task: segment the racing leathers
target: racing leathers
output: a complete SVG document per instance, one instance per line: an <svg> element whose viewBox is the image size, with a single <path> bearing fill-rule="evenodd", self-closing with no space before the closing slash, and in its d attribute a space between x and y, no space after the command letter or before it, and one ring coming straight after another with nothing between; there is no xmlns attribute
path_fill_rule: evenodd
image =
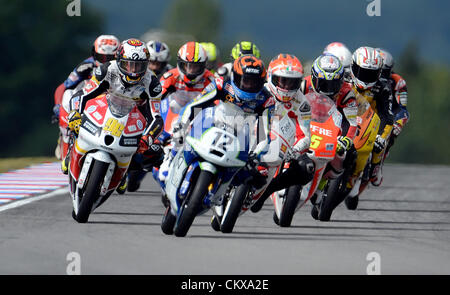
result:
<svg viewBox="0 0 450 295"><path fill-rule="evenodd" d="M184 141L184 133L190 121L192 121L198 110L213 106L220 101L224 103L233 103L239 106L239 104L236 100L233 89L229 81L225 81L221 78L216 78L215 81L207 86L198 98L186 105L180 114L179 120L175 125L173 132L173 139L174 143L171 151L160 168L159 173L159 181L164 182L167 176L171 161ZM253 103L254 107L252 110L241 107L243 109L242 113L246 116L251 116L257 119L257 131L256 135L257 141L256 147L251 150L255 161L259 163L264 162L264 157L268 152L270 144L270 121L274 106L274 102L269 92L263 89L259 94Z"/></svg>
<svg viewBox="0 0 450 295"><path fill-rule="evenodd" d="M138 102L138 109L146 119L147 123L143 136L150 136L152 140L155 140L161 132L163 127L163 121L160 114L160 110L161 86L157 78L152 72L148 71L138 83L134 84L127 84L121 79L116 61L112 61L104 64L94 71L94 75L91 79L91 83L82 90L73 94L71 102L71 109L82 113L88 100L92 99L107 91L112 93L130 98Z"/></svg>
<svg viewBox="0 0 450 295"><path fill-rule="evenodd" d="M394 118L393 109L393 97L390 83L389 83L384 79L379 79L373 88L362 90L354 85L353 90L357 96L361 96L365 100L370 103L371 107L380 119L380 123L377 135L373 146L370 170L368 176L373 185L378 186L381 184L382 178L381 169L384 156L391 133L393 129ZM368 159L362 159L358 153L356 168L347 184L347 188L352 189L349 195L351 197L357 196L359 193L359 187L361 183L361 174L365 167L365 163L357 163L362 161L364 162Z"/></svg>
<svg viewBox="0 0 450 295"><path fill-rule="evenodd" d="M408 121L409 121L409 113L406 107L407 107L408 94L405 80L399 75L393 72L388 80L390 84L393 97L393 106L392 110L394 114L394 121L393 126L392 133L389 139L388 146L385 153L385 159L388 154L390 149Z"/></svg>
<svg viewBox="0 0 450 295"><path fill-rule="evenodd" d="M289 168L285 170L274 178L251 208L251 212L258 212L262 207L264 203L272 193L293 185L304 185L312 180L314 173L314 165L311 159L305 153L308 151L310 143L310 129L309 125L311 117L311 110L308 102L299 89L294 98L288 102L281 102L272 97L275 102L274 113L273 117L283 118L286 114L292 120L296 127L295 137L295 141L292 147L293 157L290 161ZM281 149L284 149L282 144ZM270 91L268 87L265 88Z"/></svg>
<svg viewBox="0 0 450 295"><path fill-rule="evenodd" d="M161 100L168 99L169 106L173 112L178 113L184 106L190 102L202 92L210 83L214 81L214 76L209 70L205 70L205 72L200 80L194 84L188 84L184 82L182 77L179 72L178 68L174 68L163 74L160 80L162 88L162 93Z"/></svg>
<svg viewBox="0 0 450 295"><path fill-rule="evenodd" d="M54 94L54 105L53 110L52 123L59 122L60 135L58 139L58 144L55 150L55 154L58 159L64 158L67 153L69 143L68 142L69 138L66 130L68 123L66 119L67 116L70 111L70 100L73 93L82 88L84 84L82 82L91 78L93 71L96 67L100 66L99 62L95 61L93 57L89 57L77 66L63 83L59 85Z"/></svg>

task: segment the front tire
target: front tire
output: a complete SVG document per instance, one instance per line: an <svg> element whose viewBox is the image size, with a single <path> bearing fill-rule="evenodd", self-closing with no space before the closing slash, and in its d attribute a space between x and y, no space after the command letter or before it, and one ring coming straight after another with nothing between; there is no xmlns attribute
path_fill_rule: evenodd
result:
<svg viewBox="0 0 450 295"><path fill-rule="evenodd" d="M109 165L109 163L94 160L93 166L89 177L87 185L80 203L78 212L76 215L76 219L78 223L86 223L88 220L93 207L93 205L100 195L100 190Z"/></svg>
<svg viewBox="0 0 450 295"><path fill-rule="evenodd" d="M193 222L196 216L201 209L203 200L206 195L208 191L208 187L212 180L214 175L211 172L202 170L199 175L196 183L194 184L195 186L190 196L185 199L180 210L175 227L174 234L178 237L184 237L187 233Z"/></svg>
<svg viewBox="0 0 450 295"><path fill-rule="evenodd" d="M296 208L300 199L300 194L302 189L302 185L295 185L288 188L286 194L285 200L281 212L279 220L279 226L282 227L288 227L291 225L293 217L295 213Z"/></svg>
<svg viewBox="0 0 450 295"><path fill-rule="evenodd" d="M174 226L176 222L176 216L172 215L170 206L167 206L166 209L165 213L164 213L162 221L161 226L162 231L167 235L172 235L174 232Z"/></svg>
<svg viewBox="0 0 450 295"><path fill-rule="evenodd" d="M228 200L227 207L225 210L220 229L224 233L232 233L233 229L241 211L248 192L251 186L247 184L242 184L236 188L232 196L231 200Z"/></svg>

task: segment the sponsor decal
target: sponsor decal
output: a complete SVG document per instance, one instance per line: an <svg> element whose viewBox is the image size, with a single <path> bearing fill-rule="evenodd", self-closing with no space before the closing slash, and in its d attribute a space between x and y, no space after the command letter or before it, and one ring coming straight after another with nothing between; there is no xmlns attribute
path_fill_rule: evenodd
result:
<svg viewBox="0 0 450 295"><path fill-rule="evenodd" d="M94 105L89 106L86 110L88 113L92 113L92 112L96 111L97 107Z"/></svg>
<svg viewBox="0 0 450 295"><path fill-rule="evenodd" d="M133 132L137 130L135 125L130 125L129 127L128 125L128 130L131 132Z"/></svg>
<svg viewBox="0 0 450 295"><path fill-rule="evenodd" d="M328 151L332 151L334 148L334 144L330 143L327 143L326 146L326 150Z"/></svg>
<svg viewBox="0 0 450 295"><path fill-rule="evenodd" d="M140 40L136 39L131 39L126 42L130 45L138 47L136 46L142 46L143 44Z"/></svg>
<svg viewBox="0 0 450 295"><path fill-rule="evenodd" d="M95 112L92 114L94 118L98 120L102 119L102 115L100 113L96 112Z"/></svg>
<svg viewBox="0 0 450 295"><path fill-rule="evenodd" d="M137 126L140 130L143 129L143 124L141 120L137 120L136 125L137 123Z"/></svg>

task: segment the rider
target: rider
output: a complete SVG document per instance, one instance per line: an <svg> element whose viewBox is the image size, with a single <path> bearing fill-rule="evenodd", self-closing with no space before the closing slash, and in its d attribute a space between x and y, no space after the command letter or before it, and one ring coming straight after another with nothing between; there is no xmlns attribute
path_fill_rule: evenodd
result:
<svg viewBox="0 0 450 295"><path fill-rule="evenodd" d="M96 85L89 89L89 88L79 91L72 96L71 105L72 111L68 114L69 128L77 133L81 122L81 115L86 105L87 101L107 91L137 101L140 112L145 116L147 123L146 127L140 141L139 149L148 153L156 158L161 156L154 153L154 142L161 132L163 127L163 120L160 114L160 108L161 86L156 76L150 71L148 71L149 53L145 44L141 41L137 39L129 39L122 42L119 48L116 60L111 61L104 64L95 70L94 75L91 79L91 85ZM68 170L68 157L62 161L62 169L65 174ZM126 187L125 177L120 186L119 189L124 191Z"/></svg>
<svg viewBox="0 0 450 295"><path fill-rule="evenodd" d="M339 58L344 68L344 81L352 83L351 82L351 74L350 65L351 67L352 54L350 51L343 43L339 42L332 42L326 46L323 52L324 53L329 53L334 55Z"/></svg>
<svg viewBox="0 0 450 295"><path fill-rule="evenodd" d="M91 78L93 74L94 69L102 64L114 59L120 43L118 38L113 35L101 35L96 38L92 47L92 56L86 59L73 70L68 77L56 90L54 96L54 103L52 121L54 123L59 122L60 127L65 129L67 122L62 122L59 118L61 112L65 112L68 109L70 95L65 96L67 100L63 100L63 94L68 89L73 90L83 81ZM65 154L60 154L59 144L62 139L60 135L58 142L58 146L55 151L55 153L58 159L64 158ZM69 143L63 143L67 146ZM63 149L67 151L67 148ZM65 105L66 110L64 108Z"/></svg>
<svg viewBox="0 0 450 295"><path fill-rule="evenodd" d="M231 56L231 62L225 64L218 68L216 73L216 77L223 77L224 80L229 80L231 75L233 65L233 61L237 59L239 57L245 54L249 54L253 55L257 58L260 58L260 51L257 46L253 43L248 41L242 41L240 42L239 42L232 48L230 56Z"/></svg>
<svg viewBox="0 0 450 295"><path fill-rule="evenodd" d="M212 106L219 100L228 103L232 103L240 107L245 113L258 118L258 126L259 141L256 147L253 151L254 167L267 152L270 142L269 131L270 133L269 124L274 103L270 93L263 87L266 76L265 66L261 60L251 55L243 55L233 62L233 68L230 81L225 81L221 78L216 78L214 83L210 84L203 92L201 96L186 106L178 121L175 125L173 135L174 147L169 154L171 156L160 166L159 177L163 183L166 179L170 164L178 149L183 143L185 134L188 124L194 117L194 110L203 109ZM262 187L265 183L265 177L255 168L251 172L254 178L253 184L257 187Z"/></svg>
<svg viewBox="0 0 450 295"><path fill-rule="evenodd" d="M154 40L151 40L146 44L150 55L148 68L154 72L159 80L163 74L174 67L168 63L170 59L170 50L166 43Z"/></svg>
<svg viewBox="0 0 450 295"><path fill-rule="evenodd" d="M293 147L293 151L296 156L295 160L292 160L288 169L273 179L260 197L251 208L251 212L258 212L262 207L266 199L274 192L296 184L304 185L312 179L314 172L314 165L310 159L305 154L309 147L310 143L309 121L311 117L311 112L309 104L300 90L301 83L303 78L303 68L301 63L296 56L285 54L280 54L273 58L269 65L268 72L268 81L265 85L266 88L276 99L275 109L274 114L282 117L286 114L295 121L296 129L296 140Z"/></svg>
<svg viewBox="0 0 450 295"><path fill-rule="evenodd" d="M201 42L202 47L206 50L208 58L206 65L206 67L210 72L214 74L217 70L218 68L222 66L222 64L220 61L219 51L215 44L211 42Z"/></svg>
<svg viewBox="0 0 450 295"><path fill-rule="evenodd" d="M352 58L351 72L354 92L358 95L362 95L371 105L380 118L380 124L372 152L371 168L369 172L369 178L372 184L376 186L380 186L382 179L382 161L387 146L387 142L393 128L394 118L393 109L393 99L390 84L384 79L380 79L382 69L383 59L377 50L371 47L360 47L353 53ZM361 182L361 169L355 169L354 173L347 184L347 188L351 190L349 195L349 199L358 196ZM348 200L346 198L346 205Z"/></svg>
<svg viewBox="0 0 450 295"><path fill-rule="evenodd" d="M352 85L349 83L344 81L345 72L343 66L338 57L329 53L324 53L314 60L311 70L311 75L306 77L301 85L301 89L304 94L311 92L317 92L326 95L334 101L338 110L343 116L342 131L342 135L348 137L351 141L355 136L357 125L356 121L357 113L357 106L355 96L352 90Z"/></svg>
<svg viewBox="0 0 450 295"><path fill-rule="evenodd" d="M183 45L179 50L177 56L177 67L165 73L160 80L162 88L162 99L169 99L170 108L176 113L177 113L189 102L200 94L207 85L214 81L214 76L210 71L206 69L206 63L208 58L205 49L201 46L199 42L195 42L191 41Z"/></svg>
<svg viewBox="0 0 450 295"><path fill-rule="evenodd" d="M380 80L387 80L391 84L392 94L394 98L393 101L393 112L395 117L391 137L390 135L389 140L385 154L385 158L387 157L390 149L408 121L409 119L409 113L406 107L407 103L408 96L406 83L404 79L398 74L393 72L394 60L391 54L387 51L378 47L377 49L379 52L383 59L383 65Z"/></svg>

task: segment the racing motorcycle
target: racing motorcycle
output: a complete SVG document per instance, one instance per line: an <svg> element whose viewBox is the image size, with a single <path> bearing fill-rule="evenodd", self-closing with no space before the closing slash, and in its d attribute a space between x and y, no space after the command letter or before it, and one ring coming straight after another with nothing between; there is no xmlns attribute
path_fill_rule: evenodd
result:
<svg viewBox="0 0 450 295"><path fill-rule="evenodd" d="M338 177L329 182L321 200L317 202L312 211L313 218L323 221L329 221L333 211L344 199L350 209L356 209L358 202L358 197L366 188L369 181L369 174L372 151L376 137L380 124L380 119L373 109L368 101L361 94L357 93L356 97L358 106L357 121L357 130L353 142L357 155L357 159L354 155L344 166L346 170ZM348 182L352 176L356 171L362 171L362 175L358 174L354 180L356 182L360 181L362 185L354 185L354 190L359 190L354 193L355 197L348 197L352 189L347 187Z"/></svg>
<svg viewBox="0 0 450 295"><path fill-rule="evenodd" d="M223 204L213 207L214 216L211 221L211 225L214 230L226 233L231 233L239 216L245 213L261 196L269 185L271 180L277 175L283 162L294 152L291 151L295 141L296 131L296 125L286 112L282 117L276 115L272 122L271 131L271 140L268 153L262 157L261 161L266 165L256 167L261 174L265 175L266 181L262 187L255 187L250 181L246 181L238 186L230 186L223 198Z"/></svg>
<svg viewBox="0 0 450 295"><path fill-rule="evenodd" d="M77 139L72 136L73 142L70 156L69 173L70 194L73 205L72 217L79 223L87 223L90 214L110 196L119 185L129 166L133 154L137 151L140 139L146 124L145 118L139 110L135 101L116 94L108 93L99 96L88 101L82 115L82 121Z"/></svg>
<svg viewBox="0 0 450 295"><path fill-rule="evenodd" d="M162 231L166 234L174 234L179 237L185 236L189 230L196 216L206 213L212 206L221 205L223 201L223 197L230 183L234 181L242 181L250 177L246 167L249 160L249 153L252 143L250 134L256 118L244 112L237 105L227 102L220 102L218 105L203 109L192 121L187 128L184 146L178 150L171 163L165 183L165 190L169 203L164 214L161 226Z"/></svg>
<svg viewBox="0 0 450 295"><path fill-rule="evenodd" d="M315 172L312 180L303 187L299 185L295 185L271 195L271 199L274 206L274 213L273 218L276 224L282 227L286 227L290 226L294 215L304 204L314 196L318 188L322 189L321 185L323 176L331 177L332 173L332 169L326 169L328 164L335 159L338 148L337 139L341 132L342 115L337 109L335 104L331 99L324 95L317 93L308 93L306 97L311 107L311 117L310 126L311 142L307 154L315 164Z"/></svg>

